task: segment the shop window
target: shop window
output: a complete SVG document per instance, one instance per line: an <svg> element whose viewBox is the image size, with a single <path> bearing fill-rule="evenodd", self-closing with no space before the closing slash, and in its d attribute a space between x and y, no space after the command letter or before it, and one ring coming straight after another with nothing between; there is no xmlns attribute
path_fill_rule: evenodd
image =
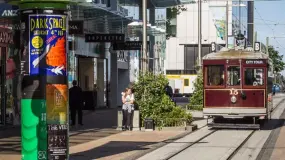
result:
<svg viewBox="0 0 285 160"><path fill-rule="evenodd" d="M189 79L184 79L184 86L189 86Z"/></svg>

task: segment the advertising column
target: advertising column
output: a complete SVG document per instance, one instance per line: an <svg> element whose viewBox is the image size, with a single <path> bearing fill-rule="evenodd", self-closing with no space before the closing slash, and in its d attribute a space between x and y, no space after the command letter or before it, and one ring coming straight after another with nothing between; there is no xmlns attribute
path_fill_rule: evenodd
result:
<svg viewBox="0 0 285 160"><path fill-rule="evenodd" d="M64 10L51 10L29 9L22 9L21 14L21 31L22 63L22 73L23 77L22 84L22 99L21 103L22 107L22 160L68 160L68 105L67 66L67 28L68 16Z"/></svg>

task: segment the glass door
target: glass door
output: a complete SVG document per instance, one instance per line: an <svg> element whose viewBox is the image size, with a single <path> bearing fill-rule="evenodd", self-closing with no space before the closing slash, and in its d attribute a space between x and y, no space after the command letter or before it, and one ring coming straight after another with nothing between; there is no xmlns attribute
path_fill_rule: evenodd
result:
<svg viewBox="0 0 285 160"><path fill-rule="evenodd" d="M6 65L7 51L7 47L1 46L0 47L0 98L1 96L0 101L0 124L2 125L6 125L6 95L7 97L6 90Z"/></svg>

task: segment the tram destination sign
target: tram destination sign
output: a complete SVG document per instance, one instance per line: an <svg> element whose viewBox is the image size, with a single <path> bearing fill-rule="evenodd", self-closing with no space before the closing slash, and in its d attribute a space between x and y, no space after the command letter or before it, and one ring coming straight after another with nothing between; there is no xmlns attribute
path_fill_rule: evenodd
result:
<svg viewBox="0 0 285 160"><path fill-rule="evenodd" d="M85 42L124 42L125 38L125 35L123 34L85 34Z"/></svg>
<svg viewBox="0 0 285 160"><path fill-rule="evenodd" d="M264 61L262 60L247 60L246 59L245 64L264 64Z"/></svg>

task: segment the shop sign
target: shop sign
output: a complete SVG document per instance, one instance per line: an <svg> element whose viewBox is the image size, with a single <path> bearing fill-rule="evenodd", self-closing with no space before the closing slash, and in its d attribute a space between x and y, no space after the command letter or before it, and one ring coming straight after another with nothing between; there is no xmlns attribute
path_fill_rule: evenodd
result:
<svg viewBox="0 0 285 160"><path fill-rule="evenodd" d="M13 17L18 15L18 8L19 7L15 6L5 3L0 3L0 13L1 17Z"/></svg>
<svg viewBox="0 0 285 160"><path fill-rule="evenodd" d="M114 43L113 45L113 49L116 50L141 50L143 43L142 41L125 41L127 42L122 43L124 42L120 43ZM149 45L150 43L148 40L147 44Z"/></svg>
<svg viewBox="0 0 285 160"><path fill-rule="evenodd" d="M42 75L55 76L59 75L66 76L67 74L66 69L67 65L66 46L66 38L67 40L66 33L67 19L66 15L29 15L29 70L29 75Z"/></svg>
<svg viewBox="0 0 285 160"><path fill-rule="evenodd" d="M120 51L117 56L117 60L123 62L128 62L128 56L127 52L121 51Z"/></svg>
<svg viewBox="0 0 285 160"><path fill-rule="evenodd" d="M85 42L123 42L125 39L125 35L123 34L85 34Z"/></svg>
<svg viewBox="0 0 285 160"><path fill-rule="evenodd" d="M6 29L4 30L0 30L0 43L13 44L14 43L13 40L13 36L12 32L10 32Z"/></svg>
<svg viewBox="0 0 285 160"><path fill-rule="evenodd" d="M84 22L82 21L69 21L69 32L70 36L72 34L84 34Z"/></svg>

